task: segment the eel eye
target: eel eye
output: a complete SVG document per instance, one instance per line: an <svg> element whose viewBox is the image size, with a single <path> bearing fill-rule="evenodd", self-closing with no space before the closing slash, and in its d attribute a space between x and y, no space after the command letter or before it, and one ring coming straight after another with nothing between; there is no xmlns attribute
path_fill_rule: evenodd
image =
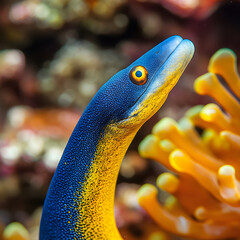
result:
<svg viewBox="0 0 240 240"><path fill-rule="evenodd" d="M129 74L130 80L135 84L140 85L144 85L146 82L148 78L148 73L145 67L141 66L136 66L132 68Z"/></svg>

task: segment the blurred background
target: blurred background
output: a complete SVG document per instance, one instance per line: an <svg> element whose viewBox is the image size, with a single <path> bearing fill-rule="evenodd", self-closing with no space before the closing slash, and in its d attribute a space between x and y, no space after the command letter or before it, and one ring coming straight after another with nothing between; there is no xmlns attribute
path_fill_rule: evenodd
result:
<svg viewBox="0 0 240 240"><path fill-rule="evenodd" d="M196 52L190 64L159 113L144 125L134 140L122 164L117 186L116 211L117 224L121 232L130 239L147 239L148 234L158 229L139 207L135 196L140 184L147 182L153 182L162 170L160 165L140 157L137 152L138 144L151 130L153 125L162 117L168 116L178 120L190 106L208 103L210 98L195 95L192 85L195 78L206 72L209 59L218 48L227 47L233 49L239 58L240 51L240 1L208 0L22 0L1 0L0 5L0 235L6 225L16 221L22 223L28 230L32 240L38 239L38 232L41 210L49 184L69 136L85 107L98 90L109 78L162 40L173 35L178 35L191 40L195 44Z"/></svg>

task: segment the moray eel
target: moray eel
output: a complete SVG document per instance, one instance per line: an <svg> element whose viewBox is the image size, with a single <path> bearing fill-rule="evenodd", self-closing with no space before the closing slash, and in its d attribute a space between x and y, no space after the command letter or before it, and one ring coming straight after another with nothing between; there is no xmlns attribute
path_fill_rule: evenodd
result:
<svg viewBox="0 0 240 240"><path fill-rule="evenodd" d="M193 55L194 47L191 41L185 40L178 36L173 36L162 42L146 53L126 68L119 72L103 85L88 105L76 126L68 142L53 178L44 204L40 228L40 240L64 240L68 239L75 240L122 240L115 223L114 214L114 197L117 178L121 162L130 143L139 129L152 115L158 111L166 99L170 91L177 82Z"/></svg>

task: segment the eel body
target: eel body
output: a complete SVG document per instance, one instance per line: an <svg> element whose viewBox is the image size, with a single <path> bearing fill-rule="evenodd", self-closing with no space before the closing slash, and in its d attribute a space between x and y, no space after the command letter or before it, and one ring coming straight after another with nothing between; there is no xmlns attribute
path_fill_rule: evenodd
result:
<svg viewBox="0 0 240 240"><path fill-rule="evenodd" d="M40 228L40 240L118 240L122 239L115 224L114 213L114 198L116 182L121 162L128 147L140 127L161 107L170 91L177 82L193 55L194 47L190 40L184 40L178 36L172 36L156 46L126 68L114 75L98 92L87 107L75 128L68 142L50 185L44 205Z"/></svg>

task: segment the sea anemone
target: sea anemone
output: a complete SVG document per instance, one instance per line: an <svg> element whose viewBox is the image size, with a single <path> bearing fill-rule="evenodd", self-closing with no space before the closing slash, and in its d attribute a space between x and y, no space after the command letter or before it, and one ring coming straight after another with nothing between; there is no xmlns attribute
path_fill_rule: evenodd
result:
<svg viewBox="0 0 240 240"><path fill-rule="evenodd" d="M184 117L177 122L169 118L164 118L154 126L152 133L143 140L139 147L139 151L141 156L155 160L166 167L171 171L162 173L157 179L156 186L169 194L163 203L158 202L158 191L156 187L150 184L146 184L141 187L138 194L140 204L160 227L171 233L184 237L190 237L196 239L218 239L235 238L240 236L240 111L240 79L237 71L236 56L231 49L219 49L210 60L207 73L196 79L194 86L196 92L201 95L207 95L213 98L219 105L215 103L210 103L204 106L196 106L187 111Z"/></svg>

